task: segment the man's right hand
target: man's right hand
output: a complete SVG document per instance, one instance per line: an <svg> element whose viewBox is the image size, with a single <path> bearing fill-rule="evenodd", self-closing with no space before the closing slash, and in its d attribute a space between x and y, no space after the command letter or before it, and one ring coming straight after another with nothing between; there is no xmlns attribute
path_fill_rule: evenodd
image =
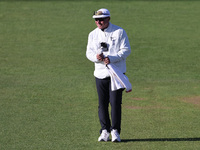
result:
<svg viewBox="0 0 200 150"><path fill-rule="evenodd" d="M101 54L97 54L96 56L99 61L103 61L104 60L104 56L102 52Z"/></svg>

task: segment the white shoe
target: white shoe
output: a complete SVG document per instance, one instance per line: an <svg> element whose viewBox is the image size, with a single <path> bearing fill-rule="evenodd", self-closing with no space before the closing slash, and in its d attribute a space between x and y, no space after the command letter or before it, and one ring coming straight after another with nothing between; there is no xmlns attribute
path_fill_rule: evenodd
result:
<svg viewBox="0 0 200 150"><path fill-rule="evenodd" d="M105 129L103 130L102 131L102 132L99 138L98 137L98 141L108 141L109 139L109 135L110 133L106 131L108 130Z"/></svg>
<svg viewBox="0 0 200 150"><path fill-rule="evenodd" d="M112 142L121 142L120 136L118 132L118 131L113 129L111 132L112 138Z"/></svg>

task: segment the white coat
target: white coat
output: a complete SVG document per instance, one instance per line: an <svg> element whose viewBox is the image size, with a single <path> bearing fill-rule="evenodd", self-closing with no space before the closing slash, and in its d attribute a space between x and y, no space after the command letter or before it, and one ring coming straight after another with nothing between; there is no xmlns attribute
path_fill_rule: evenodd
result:
<svg viewBox="0 0 200 150"><path fill-rule="evenodd" d="M126 73L126 59L127 57L131 52L129 41L126 33L125 30L118 26L109 23L109 26L103 32L101 29L97 28L90 32L88 37L88 41L86 53L86 57L91 61L95 63L95 65L94 76L100 79L102 79L110 76L109 72L104 62L100 61L96 58L97 53L100 48L100 43L102 42L106 42L108 46L108 51L102 53L110 59L110 63L115 65L122 73Z"/></svg>

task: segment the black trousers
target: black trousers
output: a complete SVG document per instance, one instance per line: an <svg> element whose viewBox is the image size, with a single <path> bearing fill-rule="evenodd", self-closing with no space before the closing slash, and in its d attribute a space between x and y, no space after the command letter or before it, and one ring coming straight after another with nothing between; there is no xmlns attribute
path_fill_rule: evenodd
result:
<svg viewBox="0 0 200 150"><path fill-rule="evenodd" d="M116 91L111 91L111 81L109 76L108 78L102 79L100 79L96 78L96 84L99 101L98 109L98 113L101 126L100 134L105 128L109 133L112 129L117 129L120 135L121 127L121 111L122 97L122 93L124 89L120 89ZM111 119L110 121L109 108L109 102L111 106Z"/></svg>

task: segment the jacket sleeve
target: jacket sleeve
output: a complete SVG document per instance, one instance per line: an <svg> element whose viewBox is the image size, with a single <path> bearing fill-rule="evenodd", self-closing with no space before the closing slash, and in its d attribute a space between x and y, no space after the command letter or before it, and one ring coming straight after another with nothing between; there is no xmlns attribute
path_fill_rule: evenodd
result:
<svg viewBox="0 0 200 150"><path fill-rule="evenodd" d="M92 42L93 42L93 38L91 32L88 36L88 40L86 53L86 57L91 61L95 63L101 62L96 58L97 53L97 50L94 49Z"/></svg>
<svg viewBox="0 0 200 150"><path fill-rule="evenodd" d="M120 35L119 52L118 50L117 55L113 56L108 56L110 60L111 63L114 63L119 61L124 60L128 57L126 56L129 56L131 52L131 50L127 34L126 34L125 30L122 29L122 31Z"/></svg>

